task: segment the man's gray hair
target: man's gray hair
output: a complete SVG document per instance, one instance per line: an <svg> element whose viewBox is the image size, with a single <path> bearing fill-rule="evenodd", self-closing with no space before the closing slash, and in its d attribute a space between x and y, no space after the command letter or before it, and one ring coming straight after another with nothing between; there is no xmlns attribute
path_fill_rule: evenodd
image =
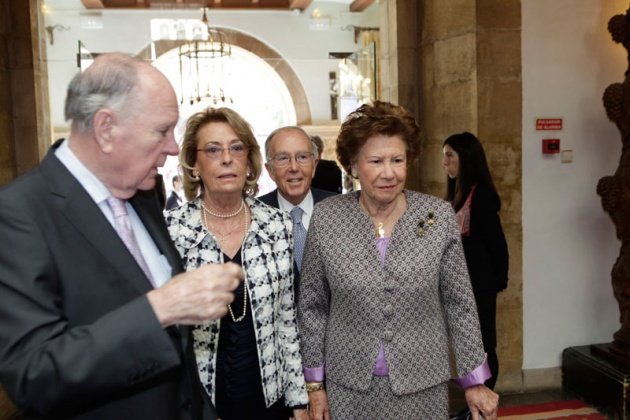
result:
<svg viewBox="0 0 630 420"><path fill-rule="evenodd" d="M282 131L287 130L296 130L301 132L310 140L313 154L313 160L318 156L318 148L316 144L312 139L310 135L301 127L297 126L285 126L274 130L268 136L265 142L265 154L267 162L271 162L272 157L269 153L272 140L275 135Z"/></svg>
<svg viewBox="0 0 630 420"><path fill-rule="evenodd" d="M118 111L124 110L127 100L139 81L138 71L142 60L120 53L109 54L107 63L99 63L98 57L88 69L73 78L68 88L65 106L65 121L71 120L73 125L79 132L84 132L92 128L94 115L101 109L108 108Z"/></svg>

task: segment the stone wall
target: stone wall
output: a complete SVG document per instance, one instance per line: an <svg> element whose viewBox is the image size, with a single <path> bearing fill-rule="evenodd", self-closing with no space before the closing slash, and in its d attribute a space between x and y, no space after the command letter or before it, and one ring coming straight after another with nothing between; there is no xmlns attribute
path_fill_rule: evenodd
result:
<svg viewBox="0 0 630 420"><path fill-rule="evenodd" d="M6 1L0 3L0 185L4 185L14 178L16 174L15 155L13 144L13 120L12 105L11 78L10 56L11 40L11 3Z"/></svg>
<svg viewBox="0 0 630 420"><path fill-rule="evenodd" d="M48 78L45 63L45 49L43 44L46 40L44 29L37 24L40 13L41 0L8 0L0 3L0 167L0 185L4 185L19 175L28 171L38 164L48 148L52 139L52 130L49 120Z"/></svg>
<svg viewBox="0 0 630 420"><path fill-rule="evenodd" d="M498 351L501 367L497 391L516 391L524 389L522 367L523 349L522 290L521 154L522 110L521 65L521 0L425 0L414 2L389 0L380 3L381 15L387 17L384 23L390 26L383 41L384 49L382 56L383 81L382 98L405 106L416 115L424 132L426 146L418 163L409 169L408 188L444 197L446 185L446 176L441 164L441 145L449 135L464 131L476 133L484 145L491 171L503 203L500 215L507 238L510 255L510 282L507 290L499 295L497 320L498 332Z"/></svg>

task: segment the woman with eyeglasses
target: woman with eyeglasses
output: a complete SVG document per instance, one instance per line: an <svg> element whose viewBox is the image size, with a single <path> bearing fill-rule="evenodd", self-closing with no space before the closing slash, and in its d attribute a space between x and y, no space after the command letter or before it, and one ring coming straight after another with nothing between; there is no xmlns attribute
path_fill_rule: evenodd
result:
<svg viewBox="0 0 630 420"><path fill-rule="evenodd" d="M228 108L210 108L189 117L180 152L184 189L188 202L166 213L167 225L186 269L193 269L205 264L233 262L242 266L245 272L245 279L236 291L235 299L225 317L212 323L195 326L194 348L199 375L205 391L214 402L221 420L309 418L305 409L308 401L302 369L293 292L293 242L290 216L253 198L257 191L257 182L262 170L262 159L259 147L249 124L236 112Z"/></svg>
<svg viewBox="0 0 630 420"><path fill-rule="evenodd" d="M489 420L497 419L498 395L482 385L489 375L472 291L453 209L445 200L404 189L408 166L419 156L421 148L420 129L411 114L402 107L386 102L376 101L351 112L342 124L337 141L337 157L344 169L360 182L361 191L328 198L316 206L310 222L302 266L298 305L298 316L311 420L350 419L448 419L448 384L452 374L449 346L453 348L454 367L475 420L482 414Z"/></svg>

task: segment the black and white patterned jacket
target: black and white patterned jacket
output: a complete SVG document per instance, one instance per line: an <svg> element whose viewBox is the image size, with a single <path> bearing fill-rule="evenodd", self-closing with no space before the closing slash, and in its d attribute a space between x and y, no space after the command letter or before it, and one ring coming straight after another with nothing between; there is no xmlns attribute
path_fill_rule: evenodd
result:
<svg viewBox="0 0 630 420"><path fill-rule="evenodd" d="M258 346L257 350L261 366L262 384L267 407L284 395L286 406L290 407L308 403L299 349L299 343L293 294L292 222L288 214L249 197L245 199L251 211L252 222L242 248L242 262L248 287ZM184 268L190 270L208 263L223 263L223 256L216 238L203 226L201 218L201 197L166 213L166 220L170 234L181 256ZM201 381L214 403L217 344L219 336L220 319L212 323L196 326L193 332L195 353Z"/></svg>

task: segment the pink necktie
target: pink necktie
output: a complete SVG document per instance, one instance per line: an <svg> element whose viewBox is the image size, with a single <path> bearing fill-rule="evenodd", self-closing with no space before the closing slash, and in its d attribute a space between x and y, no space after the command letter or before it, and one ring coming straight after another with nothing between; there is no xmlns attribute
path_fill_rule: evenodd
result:
<svg viewBox="0 0 630 420"><path fill-rule="evenodd" d="M147 265L141 253L136 239L132 229L126 206L125 201L112 196L111 196L106 200L114 215L115 221L115 229L118 234L149 280L152 282L152 277Z"/></svg>

